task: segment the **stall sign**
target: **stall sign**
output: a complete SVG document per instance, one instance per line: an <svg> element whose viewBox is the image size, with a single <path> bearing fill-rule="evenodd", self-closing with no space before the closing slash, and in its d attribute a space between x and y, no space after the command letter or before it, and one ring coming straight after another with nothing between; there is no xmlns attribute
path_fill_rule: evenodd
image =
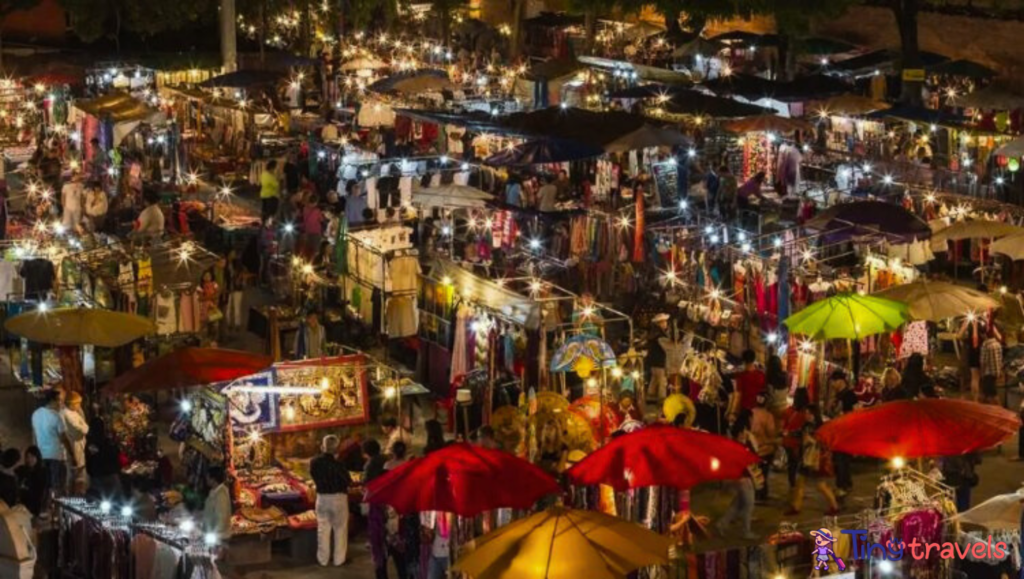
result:
<svg viewBox="0 0 1024 579"><path fill-rule="evenodd" d="M277 383L293 386L324 387L322 392L297 395L280 395L279 432L291 432L338 426L363 424L369 421L368 389L366 372L367 358L362 355L349 355L280 365L275 368Z"/></svg>
<svg viewBox="0 0 1024 579"><path fill-rule="evenodd" d="M925 79L925 69L904 69L902 72L902 80L909 82L923 82Z"/></svg>
<svg viewBox="0 0 1024 579"><path fill-rule="evenodd" d="M275 393L261 392L254 390L244 390L229 390L227 396L232 429L236 432L250 432L254 430L265 431L272 431L278 429L278 421L279 395ZM273 370L255 374L235 381L230 385L237 386L266 387L276 383Z"/></svg>

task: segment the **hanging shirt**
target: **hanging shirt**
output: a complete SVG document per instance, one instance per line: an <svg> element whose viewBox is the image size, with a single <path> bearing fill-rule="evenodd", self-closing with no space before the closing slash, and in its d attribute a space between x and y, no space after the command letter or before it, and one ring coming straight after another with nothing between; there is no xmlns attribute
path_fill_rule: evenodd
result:
<svg viewBox="0 0 1024 579"><path fill-rule="evenodd" d="M49 260L36 258L23 262L19 272L25 280L25 298L39 300L44 299L53 288L55 274L55 270L53 264Z"/></svg>

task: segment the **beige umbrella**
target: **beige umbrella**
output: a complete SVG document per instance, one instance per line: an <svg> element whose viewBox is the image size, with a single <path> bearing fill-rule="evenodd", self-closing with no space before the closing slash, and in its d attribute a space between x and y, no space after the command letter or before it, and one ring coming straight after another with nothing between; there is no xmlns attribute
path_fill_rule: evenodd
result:
<svg viewBox="0 0 1024 579"><path fill-rule="evenodd" d="M339 70L346 71L375 70L377 69L386 68L388 65L382 61L371 57L358 57L342 64Z"/></svg>
<svg viewBox="0 0 1024 579"><path fill-rule="evenodd" d="M1021 503L1024 499L1024 488L1014 493L1005 494L994 497L956 516L957 521L962 524L974 525L985 529L991 532L1004 531L1015 531L1020 529L1020 525L1022 508Z"/></svg>
<svg viewBox="0 0 1024 579"><path fill-rule="evenodd" d="M1020 157L1024 156L1024 137L1018 137L1008 142L997 148L994 152L995 155L1006 157Z"/></svg>
<svg viewBox="0 0 1024 579"><path fill-rule="evenodd" d="M991 252L1009 256L1013 261L1024 259L1024 233L1020 233L1007 236L994 242L991 247Z"/></svg>
<svg viewBox="0 0 1024 579"><path fill-rule="evenodd" d="M398 81L394 83L393 88L396 91L411 94L426 92L438 92L444 90L451 90L455 88L455 85L447 79L432 75L421 75Z"/></svg>
<svg viewBox="0 0 1024 579"><path fill-rule="evenodd" d="M938 231L932 237L933 248L940 245L940 250L944 250L944 242L968 239L997 239L1015 234L1024 233L1024 228L1002 222L983 220L974 220L970 221L960 221Z"/></svg>
<svg viewBox="0 0 1024 579"><path fill-rule="evenodd" d="M999 308L1000 302L986 294L972 289L946 282L925 280L897 286L875 293L874 295L907 304L911 319L935 322L962 315L971 311L982 311Z"/></svg>

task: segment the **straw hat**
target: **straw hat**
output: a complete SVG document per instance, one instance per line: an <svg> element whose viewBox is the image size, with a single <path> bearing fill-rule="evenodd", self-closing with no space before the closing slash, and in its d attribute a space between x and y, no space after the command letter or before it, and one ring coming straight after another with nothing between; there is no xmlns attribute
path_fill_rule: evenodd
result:
<svg viewBox="0 0 1024 579"><path fill-rule="evenodd" d="M658 323L664 321L668 321L670 318L669 314L665 313L660 313L655 315L652 319L652 323Z"/></svg>
<svg viewBox="0 0 1024 579"><path fill-rule="evenodd" d="M834 536L832 534L830 530L824 528L815 531L811 531L810 534L813 537L817 537L819 536L831 542L835 542Z"/></svg>

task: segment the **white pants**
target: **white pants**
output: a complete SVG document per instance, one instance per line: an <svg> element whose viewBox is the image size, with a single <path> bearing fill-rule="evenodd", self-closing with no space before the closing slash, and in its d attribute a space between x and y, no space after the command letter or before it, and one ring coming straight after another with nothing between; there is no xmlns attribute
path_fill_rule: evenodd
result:
<svg viewBox="0 0 1024 579"><path fill-rule="evenodd" d="M241 328L243 324L243 301L244 293L241 291L233 291L228 295L227 310L225 313L227 324L229 328Z"/></svg>
<svg viewBox="0 0 1024 579"><path fill-rule="evenodd" d="M325 566L331 564L331 549L333 544L333 565L338 566L345 563L347 554L348 538L348 521L349 517L348 496L344 492L335 494L318 495L315 508L317 520L318 538L317 560L320 565Z"/></svg>
<svg viewBox="0 0 1024 579"><path fill-rule="evenodd" d="M62 220L62 224L69 233L73 233L76 226L81 222L83 213L81 208L65 207L63 211Z"/></svg>

